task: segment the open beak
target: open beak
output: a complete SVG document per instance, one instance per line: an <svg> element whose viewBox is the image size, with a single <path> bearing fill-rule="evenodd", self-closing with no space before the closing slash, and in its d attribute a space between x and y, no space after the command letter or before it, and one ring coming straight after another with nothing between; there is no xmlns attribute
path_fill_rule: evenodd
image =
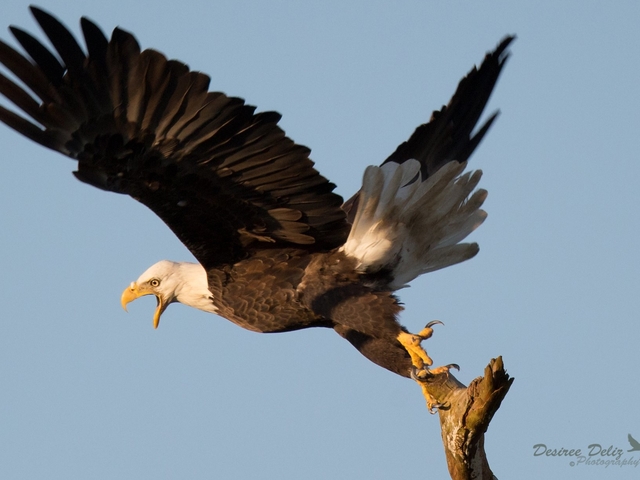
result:
<svg viewBox="0 0 640 480"><path fill-rule="evenodd" d="M160 318L167 306L159 295L152 291L144 289L140 289L136 282L132 282L123 292L121 298L121 304L124 310L127 311L127 305L134 300L142 296L149 295L155 295L157 300L157 306L154 314L153 321L154 328L158 328Z"/></svg>

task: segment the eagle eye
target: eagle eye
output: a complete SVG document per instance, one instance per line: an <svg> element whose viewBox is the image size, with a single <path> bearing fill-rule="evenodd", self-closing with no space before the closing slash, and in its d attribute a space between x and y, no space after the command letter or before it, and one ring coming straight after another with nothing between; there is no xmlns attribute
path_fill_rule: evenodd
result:
<svg viewBox="0 0 640 480"><path fill-rule="evenodd" d="M160 281L157 279L153 279L149 282L152 287L158 287L160 285Z"/></svg>

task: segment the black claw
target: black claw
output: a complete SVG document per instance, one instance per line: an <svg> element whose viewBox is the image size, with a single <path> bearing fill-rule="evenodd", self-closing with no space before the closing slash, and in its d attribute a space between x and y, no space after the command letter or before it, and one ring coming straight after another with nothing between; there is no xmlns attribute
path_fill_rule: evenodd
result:
<svg viewBox="0 0 640 480"><path fill-rule="evenodd" d="M410 372L410 376L414 381L419 382L423 382L423 383L427 380L435 377L435 375L431 373L430 369L426 367L419 369L412 365ZM445 366L448 369L455 369L460 372L460 368L458 364L453 363ZM448 373L447 371L443 373Z"/></svg>
<svg viewBox="0 0 640 480"><path fill-rule="evenodd" d="M436 324L440 324L444 326L444 324L442 321L438 320L434 320L429 322L428 322L425 328L430 328L434 325Z"/></svg>
<svg viewBox="0 0 640 480"><path fill-rule="evenodd" d="M438 412L431 409L435 408L437 410L449 410L451 407L451 405L447 403L442 403L438 402L435 404L433 404L429 410L430 414L434 414Z"/></svg>
<svg viewBox="0 0 640 480"><path fill-rule="evenodd" d="M410 375L413 380L417 382L423 382L428 378L431 376L426 368L419 370L414 366L412 366L410 371ZM421 375L424 374L424 376Z"/></svg>

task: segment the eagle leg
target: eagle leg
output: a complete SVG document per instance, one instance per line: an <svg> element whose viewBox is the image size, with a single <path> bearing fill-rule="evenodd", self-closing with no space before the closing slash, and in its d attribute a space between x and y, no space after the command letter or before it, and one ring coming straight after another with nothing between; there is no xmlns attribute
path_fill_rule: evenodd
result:
<svg viewBox="0 0 640 480"><path fill-rule="evenodd" d="M413 334L403 331L397 336L397 340L402 344L409 354L411 358L413 366L420 370L425 370L434 363L433 361L421 345L421 342L429 338L433 335L433 330L432 326L436 324L442 324L444 323L438 320L430 321L418 334Z"/></svg>

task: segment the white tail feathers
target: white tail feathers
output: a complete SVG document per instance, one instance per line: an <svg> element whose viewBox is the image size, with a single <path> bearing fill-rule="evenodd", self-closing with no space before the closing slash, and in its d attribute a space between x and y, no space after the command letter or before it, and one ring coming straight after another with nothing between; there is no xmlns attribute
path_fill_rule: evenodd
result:
<svg viewBox="0 0 640 480"><path fill-rule="evenodd" d="M390 271L393 279L389 287L395 289L401 288L419 275L453 265L473 257L478 251L477 243L459 243L481 224L488 214L480 209L487 195L486 190L480 189L473 192L483 173L479 170L462 174L467 164L451 161L425 180L421 182L420 163L414 159L400 164L389 162L380 167L369 166L365 172L357 211L349 237L343 248L346 254L359 260L359 271L372 273L385 269Z"/></svg>

